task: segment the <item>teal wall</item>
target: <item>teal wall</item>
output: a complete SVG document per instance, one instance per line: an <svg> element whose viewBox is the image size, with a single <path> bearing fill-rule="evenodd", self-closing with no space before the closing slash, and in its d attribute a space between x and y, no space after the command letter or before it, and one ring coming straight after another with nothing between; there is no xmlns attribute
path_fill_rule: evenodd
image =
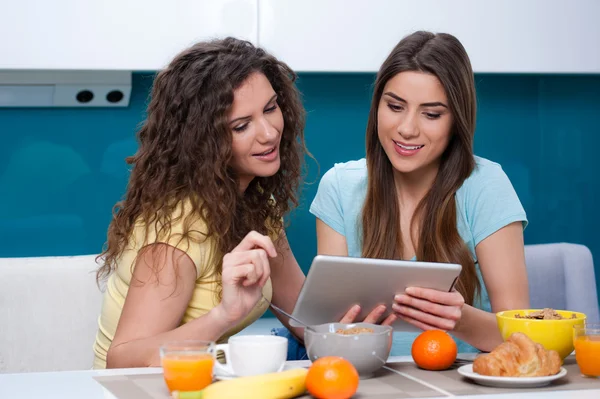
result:
<svg viewBox="0 0 600 399"><path fill-rule="evenodd" d="M124 158L136 150L134 135L137 126L142 120L153 75L135 74L133 80L133 89L130 107L122 109L0 109L0 256L7 257L98 253L104 241L112 206L124 192L128 173ZM600 178L596 177L600 132L598 120L600 105L600 76L476 75L479 109L475 146L476 154L501 163L514 185L528 214L530 223L525 233L527 244L563 241L586 244L597 258L596 276L600 288L600 242L598 235L600 212L596 206L600 197ZM364 136L373 74L303 74L299 82L308 113L306 135L308 147L318 160L320 170L311 162L309 180L316 180L335 162L364 157ZM316 251L314 219L307 211L317 187L316 183L305 187L300 208L294 212L288 232L293 249L305 271Z"/></svg>

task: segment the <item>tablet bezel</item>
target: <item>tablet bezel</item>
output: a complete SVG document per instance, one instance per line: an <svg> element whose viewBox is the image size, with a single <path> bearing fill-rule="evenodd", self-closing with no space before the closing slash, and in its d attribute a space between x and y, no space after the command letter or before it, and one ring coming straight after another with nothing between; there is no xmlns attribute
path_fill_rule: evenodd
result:
<svg viewBox="0 0 600 399"><path fill-rule="evenodd" d="M382 303L386 305L386 312L380 322L391 313L391 306L394 302L394 295L403 293L408 286L436 289L448 292L452 290L462 269L460 264L396 260L317 255L313 260L297 301L292 315L308 324L313 325L339 321L354 304L361 304L361 312L356 321L362 321L375 306ZM422 330L400 319L392 325L395 331L405 331L418 332ZM290 324L295 327L302 326L290 319Z"/></svg>

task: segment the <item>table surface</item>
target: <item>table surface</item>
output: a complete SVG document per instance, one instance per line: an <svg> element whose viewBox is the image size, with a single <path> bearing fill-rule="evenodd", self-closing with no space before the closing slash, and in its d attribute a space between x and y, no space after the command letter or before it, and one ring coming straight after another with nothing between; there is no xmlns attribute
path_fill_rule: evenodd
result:
<svg viewBox="0 0 600 399"><path fill-rule="evenodd" d="M154 374L162 372L161 368L137 368L135 369L122 369L100 370L70 371L35 373L0 374L0 398L5 399L37 398L52 399L78 399L82 398L93 399L116 399L113 395L101 385L92 378L98 376L144 374ZM513 399L522 397L528 399L549 399L569 397L577 397L577 399L600 399L600 389L586 389L588 390L541 392L535 391L493 395L460 396L465 399L487 397L495 399ZM413 361L410 357L390 357L387 363L404 363ZM301 367L309 366L308 360L300 362L289 362L290 365ZM452 395L441 395L441 399Z"/></svg>

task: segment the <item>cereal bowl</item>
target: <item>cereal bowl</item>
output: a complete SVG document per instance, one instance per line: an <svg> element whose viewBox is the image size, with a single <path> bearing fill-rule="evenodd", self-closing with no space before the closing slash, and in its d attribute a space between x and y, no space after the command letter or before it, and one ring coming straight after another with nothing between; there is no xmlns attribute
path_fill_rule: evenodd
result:
<svg viewBox="0 0 600 399"><path fill-rule="evenodd" d="M573 327L576 325L583 325L587 316L583 313L563 310L555 310L549 309L562 317L562 319L530 319L531 315L543 311L542 309L521 309L500 312L496 314L497 321L499 329L504 340L515 332L521 332L527 335L531 340L544 346L545 350L556 350L563 360L574 351L573 334Z"/></svg>
<svg viewBox="0 0 600 399"><path fill-rule="evenodd" d="M393 338L392 327L366 323L354 323L350 324L338 323L328 323L311 327L316 331L305 329L304 341L310 361L327 356L336 356L341 357L351 362L357 370L361 379L369 378L384 365L389 356Z"/></svg>

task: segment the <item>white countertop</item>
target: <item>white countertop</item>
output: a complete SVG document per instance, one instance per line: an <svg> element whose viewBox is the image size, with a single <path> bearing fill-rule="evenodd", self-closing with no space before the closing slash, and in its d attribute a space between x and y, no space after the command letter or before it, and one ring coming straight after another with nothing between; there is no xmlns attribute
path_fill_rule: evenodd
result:
<svg viewBox="0 0 600 399"><path fill-rule="evenodd" d="M0 399L90 399L116 399L113 395L92 378L96 376L162 373L161 368L138 368L132 369L95 370L7 374L0 374ZM482 398L497 399L514 399L518 398L537 399L552 399L578 397L576 399L600 399L600 389L588 390L544 392L533 391L525 393L470 396L460 396L464 399ZM410 357L390 357L387 362L391 363L412 361ZM300 362L289 362L298 366L306 366L310 364L307 360ZM439 396L443 398L448 396Z"/></svg>

